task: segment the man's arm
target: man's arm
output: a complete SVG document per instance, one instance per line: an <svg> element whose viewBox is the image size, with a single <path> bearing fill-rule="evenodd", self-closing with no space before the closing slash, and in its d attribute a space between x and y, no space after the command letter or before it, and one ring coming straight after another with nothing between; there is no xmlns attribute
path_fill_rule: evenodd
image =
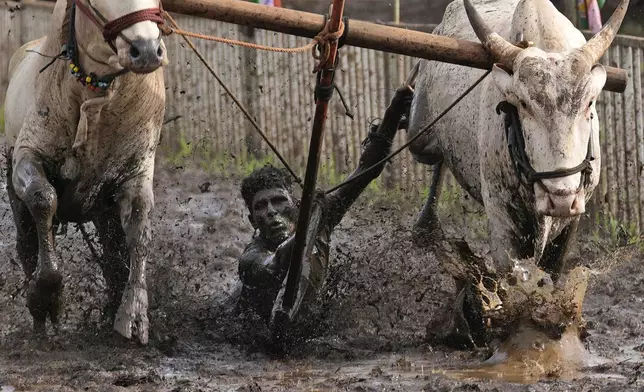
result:
<svg viewBox="0 0 644 392"><path fill-rule="evenodd" d="M239 276L244 285L254 287L274 285L276 280L276 266L274 262L274 258L275 254L265 249L254 240L245 249L239 259L239 263L238 268Z"/></svg>
<svg viewBox="0 0 644 392"><path fill-rule="evenodd" d="M398 88L379 126L371 129L364 143L364 149L361 155L358 168L350 175L348 179L359 175L383 159L390 153L392 144L403 115L407 113L413 97L413 91L408 85ZM373 180L380 175L386 162L384 162L356 180L338 189L327 196L326 211L326 221L330 228L335 227L341 220L351 206L369 184Z"/></svg>
<svg viewBox="0 0 644 392"><path fill-rule="evenodd" d="M294 235L291 235L288 239L281 243L274 252L265 248L255 240L246 247L239 259L239 274L240 278L245 285L252 286L262 286L279 284L283 278L288 268L290 257L294 243Z"/></svg>

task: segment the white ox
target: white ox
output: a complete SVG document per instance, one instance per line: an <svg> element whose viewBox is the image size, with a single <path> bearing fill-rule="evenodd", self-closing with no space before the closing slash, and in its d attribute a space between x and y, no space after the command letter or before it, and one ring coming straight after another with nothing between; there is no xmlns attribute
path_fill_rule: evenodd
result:
<svg viewBox="0 0 644 392"><path fill-rule="evenodd" d="M145 345L148 341L146 266L151 250L150 214L154 205L153 180L155 155L165 111L165 89L162 65L168 62L159 26L162 22L160 0L58 0L51 16L48 35L21 47L11 59L5 114L7 170L7 189L16 226L16 250L28 280L27 303L37 333L45 333L47 317L56 328L64 311L64 271L55 247L54 222L94 223L103 251L99 261L108 289L107 317L113 321L114 329L128 339L133 337Z"/></svg>
<svg viewBox="0 0 644 392"><path fill-rule="evenodd" d="M418 162L447 166L462 187L484 206L488 218L492 253L498 272L508 271L510 257L520 259L532 257L555 278L561 270L566 249L588 200L599 181L600 161L599 126L595 103L606 81L606 70L597 62L610 45L620 26L629 1L623 0L603 30L587 42L581 32L547 0L473 0L455 0L448 6L442 21L433 33L473 41L479 39L493 55L497 62L489 76L435 126L434 130L410 147ZM484 71L446 63L422 61L410 114L409 136L415 135L482 75ZM517 108L525 144L525 157L536 172L560 171L557 177L548 174L522 183L509 152L503 113L497 115L496 106L504 100ZM431 197L417 224L417 228L434 223ZM519 36L532 45L524 49L511 44ZM579 171L585 158L589 158L591 170Z"/></svg>

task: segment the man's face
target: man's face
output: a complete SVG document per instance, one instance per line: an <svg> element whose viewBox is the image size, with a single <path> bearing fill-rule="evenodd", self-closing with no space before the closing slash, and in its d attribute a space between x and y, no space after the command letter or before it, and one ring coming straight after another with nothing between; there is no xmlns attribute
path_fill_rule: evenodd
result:
<svg viewBox="0 0 644 392"><path fill-rule="evenodd" d="M260 191L254 195L252 206L251 221L255 228L260 230L260 235L276 246L286 240L294 231L295 206L291 195L284 188L272 188Z"/></svg>

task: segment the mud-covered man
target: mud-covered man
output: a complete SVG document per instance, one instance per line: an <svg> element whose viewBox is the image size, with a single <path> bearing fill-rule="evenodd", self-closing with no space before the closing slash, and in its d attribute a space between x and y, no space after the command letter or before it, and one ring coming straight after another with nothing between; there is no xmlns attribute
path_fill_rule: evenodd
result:
<svg viewBox="0 0 644 392"><path fill-rule="evenodd" d="M241 193L249 212L248 218L255 229L255 235L239 259L239 275L243 286L239 303L243 310L254 310L269 326L273 321L276 310L281 309L298 213L298 203L293 194L293 179L287 171L268 166L257 170L242 181ZM325 280L328 268L330 234L340 222L347 211L371 181L379 176L384 167L383 163L354 181L318 199L309 226L309 238L314 238L312 250L305 254L297 296L289 314L291 323L298 323L307 317ZM403 86L397 90L379 125L371 125L369 135L363 143L363 150L358 167L349 178L355 177L380 161L389 154L397 130L405 126L401 123L410 106L413 92L409 86Z"/></svg>

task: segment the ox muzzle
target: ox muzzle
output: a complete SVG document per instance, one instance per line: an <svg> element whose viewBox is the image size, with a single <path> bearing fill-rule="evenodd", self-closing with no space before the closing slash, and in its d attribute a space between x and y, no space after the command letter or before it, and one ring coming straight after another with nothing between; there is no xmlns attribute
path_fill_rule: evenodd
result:
<svg viewBox="0 0 644 392"><path fill-rule="evenodd" d="M592 125L585 159L575 167L551 171L537 172L531 165L525 149L525 142L522 128L517 108L506 101L499 103L496 109L497 114L505 113L505 130L509 153L516 174L520 182L530 193L534 193L537 199L536 208L543 215L566 217L582 214L585 210L585 189L592 184L591 176L593 171L591 162L595 160L592 141ZM549 184L551 180L571 176L581 172L581 177L577 189L553 189Z"/></svg>

